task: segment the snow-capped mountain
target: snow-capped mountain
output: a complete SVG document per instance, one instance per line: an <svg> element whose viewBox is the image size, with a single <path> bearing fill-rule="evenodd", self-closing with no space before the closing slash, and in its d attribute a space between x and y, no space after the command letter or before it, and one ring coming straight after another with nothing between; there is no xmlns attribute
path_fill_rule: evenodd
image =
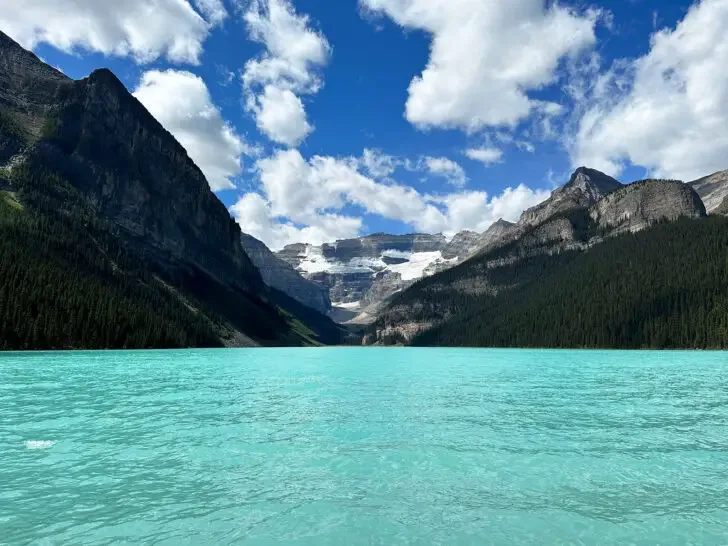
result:
<svg viewBox="0 0 728 546"><path fill-rule="evenodd" d="M379 233L359 238L338 241L334 243L317 246L302 244L289 245L277 253L278 257L294 267L302 276L327 288L334 308L333 317L340 321L347 321L356 317L357 322L366 322L374 313L378 305L395 293L409 286L417 280L456 265L469 256L479 240L479 234L471 232L460 232L450 239L441 234L432 235L426 234L392 235Z"/></svg>

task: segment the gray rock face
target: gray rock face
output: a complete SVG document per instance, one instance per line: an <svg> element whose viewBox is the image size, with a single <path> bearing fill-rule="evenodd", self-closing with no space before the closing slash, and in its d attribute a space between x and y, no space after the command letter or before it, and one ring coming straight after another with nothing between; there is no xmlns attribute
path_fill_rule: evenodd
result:
<svg viewBox="0 0 728 546"><path fill-rule="evenodd" d="M328 259L344 262L357 258L379 258L384 251L389 250L404 252L430 252L442 250L447 243L443 235L416 234L402 235L393 235L378 233L364 237L339 241L335 243L322 245L323 256Z"/></svg>
<svg viewBox="0 0 728 546"><path fill-rule="evenodd" d="M113 222L125 238L156 250L150 256L168 254L172 260L193 262L222 282L243 285L250 279L250 289L257 290L261 287L260 276L240 245L240 230L225 207L211 191L203 174L181 146L126 89L110 70L102 69L93 72L88 78L63 85L44 124L44 139L35 145L33 154L45 163L57 165L96 211Z"/></svg>
<svg viewBox="0 0 728 546"><path fill-rule="evenodd" d="M46 114L54 102L54 98L60 87L73 82L65 75L42 62L32 53L24 49L0 31L0 166L4 165L23 150L31 141L39 136Z"/></svg>
<svg viewBox="0 0 728 546"><path fill-rule="evenodd" d="M611 235L642 230L659 221L673 221L681 217L700 217L706 215L705 207L695 190L683 182L671 181L646 180L625 186L607 195L590 209L590 217Z"/></svg>
<svg viewBox="0 0 728 546"><path fill-rule="evenodd" d="M478 243L481 237L481 234L471 231L461 231L455 235L447 245L442 249L442 257L447 260L459 258L468 255L471 251Z"/></svg>
<svg viewBox="0 0 728 546"><path fill-rule="evenodd" d="M581 167L575 171L568 183L554 190L550 198L540 204L525 211L517 224L522 227L535 226L556 215L576 209L588 207L594 204L606 194L622 186L618 181L596 170Z"/></svg>
<svg viewBox="0 0 728 546"><path fill-rule="evenodd" d="M728 213L728 170L724 170L700 179L689 183L690 186L695 190L702 200L708 213L711 214L724 214Z"/></svg>
<svg viewBox="0 0 728 546"><path fill-rule="evenodd" d="M516 225L503 219L499 219L486 230L478 239L474 247L479 252L485 252L497 245L502 241L506 240L514 231Z"/></svg>
<svg viewBox="0 0 728 546"><path fill-rule="evenodd" d="M303 278L291 265L278 257L262 242L244 232L241 236L241 243L246 253L260 272L263 280L267 285L282 291L303 304L325 314L332 308L327 288Z"/></svg>

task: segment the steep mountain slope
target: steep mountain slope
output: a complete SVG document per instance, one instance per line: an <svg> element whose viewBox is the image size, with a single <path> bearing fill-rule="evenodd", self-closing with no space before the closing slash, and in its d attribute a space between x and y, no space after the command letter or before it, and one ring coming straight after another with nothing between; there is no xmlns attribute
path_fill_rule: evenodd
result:
<svg viewBox="0 0 728 546"><path fill-rule="evenodd" d="M493 278L510 274L511 280L517 287L490 297L465 301L450 320L413 338L414 345L610 348L689 348L728 349L728 262L725 258L725 250L728 246L728 218L712 217L701 219L682 219L674 223L657 225L636 234L623 234L585 252L572 251L561 255L539 257L524 267L512 265L488 273Z"/></svg>
<svg viewBox="0 0 728 546"><path fill-rule="evenodd" d="M24 237L52 238L56 228L84 250L78 261L67 261L48 244L38 244L21 259L47 260L45 281L60 281L59 275L78 266L88 281L108 287L116 283L147 287L134 304L152 308L151 301L160 298L174 306L181 303L184 320L202 319L214 335L206 334L205 344L286 344L338 342L340 331L327 318L314 317L286 296L265 286L259 273L241 247L240 230L223 205L210 190L204 176L184 150L108 70L97 70L84 80L73 81L43 64L37 57L0 33L0 82L4 83L0 97L0 157L4 158L0 172L6 204L12 202L18 206L4 208L4 235L19 241ZM188 340L175 344L163 337L153 337L141 344L132 332L125 338L116 338L108 346L174 346L196 343ZM42 346L105 346L106 340L96 340L90 345L69 334L56 339L46 339ZM80 298L70 298L53 315L53 320L72 315L78 323ZM15 309L6 308L2 321L9 329L22 330L25 326L16 322ZM26 304L50 313L31 297ZM25 336L18 342L23 347L36 347ZM310 322L307 328L299 318L304 313ZM26 281L38 288L40 280L31 278Z"/></svg>
<svg viewBox="0 0 728 546"><path fill-rule="evenodd" d="M707 211L711 214L728 214L728 170L724 170L700 179L689 183L698 194L704 203Z"/></svg>
<svg viewBox="0 0 728 546"><path fill-rule="evenodd" d="M491 298L515 288L559 264L561 257L589 249L620 233L640 231L655 224L672 221L682 217L701 218L705 216L705 209L699 198L689 186L678 182L649 180L619 187L595 201L596 197L592 196L582 201L584 206L553 207L554 216L546 216L547 205L537 209L543 212L540 217L541 223L532 224L533 210L525 212L518 224L504 227L505 234L475 257L456 267L421 281L396 296L382 312L365 340L368 343L408 343L421 333L451 320L473 302ZM482 322L489 319L484 314L474 320ZM564 194L558 189L555 194Z"/></svg>
<svg viewBox="0 0 728 546"><path fill-rule="evenodd" d="M247 234L242 234L241 239L242 247L260 272L264 282L268 285L285 293L301 303L324 314L331 310L331 303L328 292L325 288L311 281L304 279L291 265L279 258L261 241Z"/></svg>

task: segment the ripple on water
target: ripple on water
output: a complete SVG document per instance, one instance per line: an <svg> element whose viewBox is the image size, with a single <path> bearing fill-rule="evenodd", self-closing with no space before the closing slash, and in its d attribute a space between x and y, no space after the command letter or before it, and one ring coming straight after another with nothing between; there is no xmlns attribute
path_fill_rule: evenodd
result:
<svg viewBox="0 0 728 546"><path fill-rule="evenodd" d="M406 544L701 544L728 544L728 357L725 353L363 349L307 349L0 354L0 542L12 544L40 543L285 544L311 545Z"/></svg>

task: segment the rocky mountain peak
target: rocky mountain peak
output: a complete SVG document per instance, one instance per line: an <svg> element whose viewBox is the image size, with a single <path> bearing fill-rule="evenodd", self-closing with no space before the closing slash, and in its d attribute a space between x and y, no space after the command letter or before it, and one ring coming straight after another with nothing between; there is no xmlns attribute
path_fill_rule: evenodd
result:
<svg viewBox="0 0 728 546"><path fill-rule="evenodd" d="M0 64L4 65L2 70L3 74L24 75L25 84L31 77L36 84L38 79L45 80L70 81L68 77L58 70L46 64L42 61L32 52L25 49L7 35L0 31ZM2 86L0 92L10 89Z"/></svg>
<svg viewBox="0 0 728 546"><path fill-rule="evenodd" d="M622 186L618 181L599 171L580 166L572 175L567 183L553 191L550 197L542 203L525 211L517 224L522 227L536 226L556 215L580 208L587 208L595 204L605 195Z"/></svg>
<svg viewBox="0 0 728 546"><path fill-rule="evenodd" d="M504 239L507 234L514 228L515 224L511 223L501 218L493 223L484 233L479 236L478 241L474 248L470 251L475 251L480 252L491 248L500 241Z"/></svg>
<svg viewBox="0 0 728 546"><path fill-rule="evenodd" d="M442 249L442 259L451 260L459 257L463 257L468 255L470 251L476 244L481 235L475 232L467 230L465 230L455 234L448 244Z"/></svg>
<svg viewBox="0 0 728 546"><path fill-rule="evenodd" d="M33 53L24 49L9 37L0 31L0 132L0 166L5 164L27 147L30 142L39 136L47 113L54 101L60 87L74 83L60 71L45 64Z"/></svg>
<svg viewBox="0 0 728 546"><path fill-rule="evenodd" d="M608 193L622 186L617 180L597 170L584 167L579 167L572 175L568 183L555 191L561 193L581 191L586 196L593 200L597 200Z"/></svg>

